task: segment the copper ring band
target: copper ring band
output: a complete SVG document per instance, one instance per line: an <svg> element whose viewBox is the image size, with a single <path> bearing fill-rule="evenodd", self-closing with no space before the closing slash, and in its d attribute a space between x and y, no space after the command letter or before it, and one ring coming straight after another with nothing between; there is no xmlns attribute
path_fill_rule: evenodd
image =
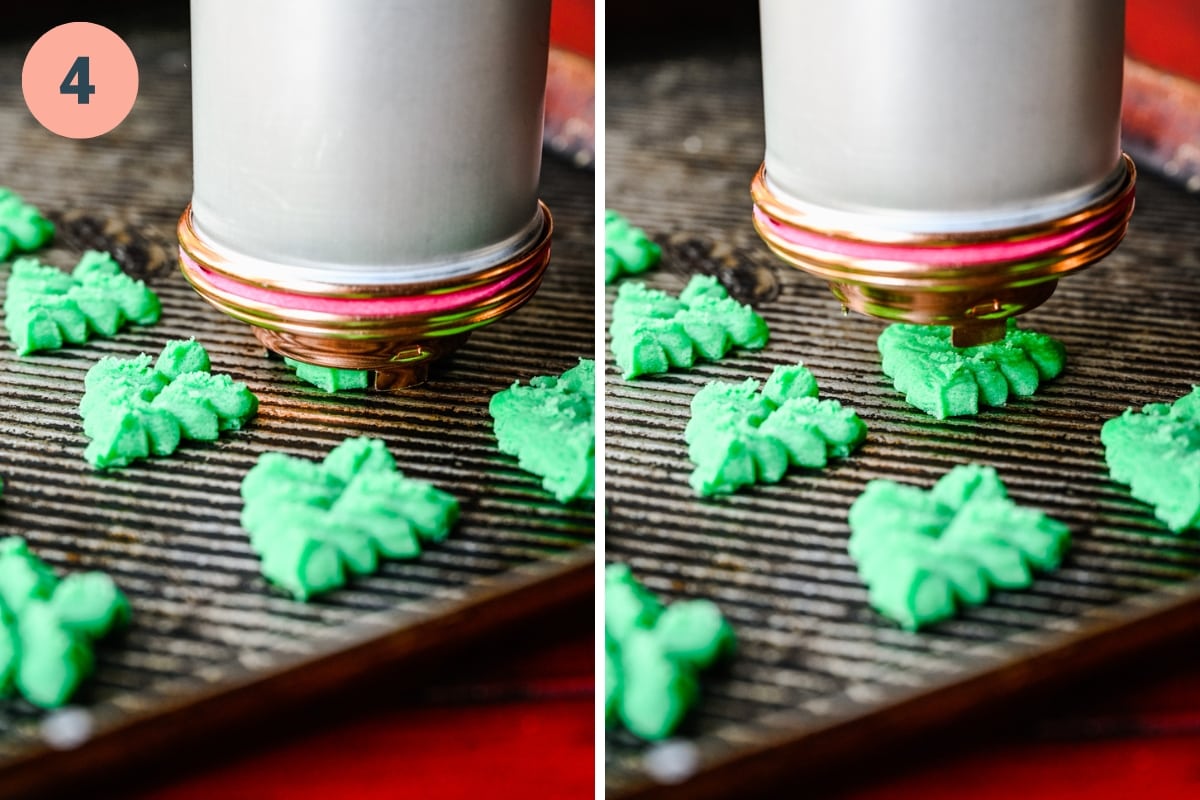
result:
<svg viewBox="0 0 1200 800"><path fill-rule="evenodd" d="M772 250L785 260L798 265L802 263L805 271L831 281L847 282L882 283L897 286L949 290L961 285L988 285L1011 277L1031 281L1050 278L1095 262L1114 249L1123 237L1129 219L1126 214L1115 226L1098 229L1094 234L1045 256L1023 261L997 261L965 266L927 265L918 262L866 260L842 257L813 248L800 247L773 236L756 224L756 230ZM1081 260L1083 253L1090 257Z"/></svg>
<svg viewBox="0 0 1200 800"><path fill-rule="evenodd" d="M528 272L521 281L490 297L487 302L449 313L366 319L306 310L296 310L251 300L216 287L205 281L203 273L192 270L185 263L182 269L185 276L205 299L227 314L255 326L314 335L320 334L332 339L389 339L418 336L425 337L451 335L478 327L510 312L527 300L538 287L545 265L543 261L542 268Z"/></svg>
<svg viewBox="0 0 1200 800"><path fill-rule="evenodd" d="M1132 194L1136 180L1136 166L1130 157L1123 153L1119 163L1121 167L1119 177L1108 191L1091 203L1072 213L1035 224L999 229L965 232L915 233L894 228L857 226L852 230L823 225L804 212L789 205L777 197L768 184L765 163L760 166L751 184L751 195L755 205L770 217L786 225L831 238L855 242L867 242L883 244L899 244L930 247L1019 240L1041 236L1081 224L1087 220L1102 216L1126 200Z"/></svg>
<svg viewBox="0 0 1200 800"><path fill-rule="evenodd" d="M1136 173L1132 160L1122 154L1125 176L1109 191L1084 208L1038 225L969 233L914 234L894 231L865 230L825 230L812 227L813 218L786 206L772 192L761 167L750 187L757 211L754 220L755 229L775 254L791 265L829 282L836 296L850 309L887 320L950 325L958 329L987 324L987 338L1003 334L996 322L1039 306L1051 295L1059 277L1086 267L1112 252L1124 237L1133 208ZM961 263L923 263L919 249L968 245L1009 245L1059 235L1063 242L1033 256ZM836 242L914 248L910 251L896 249L896 260L868 259L845 254L856 250ZM835 246L830 250L820 249L819 239L827 239ZM791 241L784 236L789 229L796 231Z"/></svg>
<svg viewBox="0 0 1200 800"><path fill-rule="evenodd" d="M180 269L196 291L217 309L254 327L254 333L269 350L308 363L337 368L375 371L374 388L394 388L424 381L429 362L443 357L463 343L472 330L511 313L529 300L539 287L550 257L553 223L548 207L539 202L542 223L536 238L498 264L447 280L368 286L305 283L283 286L238 276L235 262L227 257L215 258L215 251L203 243L193 226L190 205L179 221ZM460 292L471 292L468 304L447 304L427 312L386 316L335 312L289 305L289 295L338 300L338 307L353 307L355 301L440 297ZM247 294L239 293L237 285L246 286Z"/></svg>
<svg viewBox="0 0 1200 800"><path fill-rule="evenodd" d="M271 290L323 297L388 297L454 291L488 283L513 272L538 257L540 246L550 240L554 221L547 206L539 200L537 209L540 222L537 232L515 253L468 275L462 275L436 281L400 282L389 284L365 284L341 281L280 280L247 272L235 254L228 254L205 240L195 224L191 205L186 206L176 227L180 246L193 260L206 268L232 279Z"/></svg>

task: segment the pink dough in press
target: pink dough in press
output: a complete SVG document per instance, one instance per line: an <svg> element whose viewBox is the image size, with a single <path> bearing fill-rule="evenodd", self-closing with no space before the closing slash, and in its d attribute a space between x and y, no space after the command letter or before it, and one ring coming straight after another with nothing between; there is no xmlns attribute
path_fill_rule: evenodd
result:
<svg viewBox="0 0 1200 800"><path fill-rule="evenodd" d="M193 270L203 274L205 280L215 288L232 295L286 309L362 317L391 317L425 315L446 312L475 304L492 297L523 278L538 265L536 261L521 271L494 283L442 294L433 294L380 298L331 298L273 290L242 283L201 266L181 249L180 258Z"/></svg>
<svg viewBox="0 0 1200 800"><path fill-rule="evenodd" d="M829 237L796 228L774 220L756 207L754 211L756 220L789 243L854 258L899 262L915 262L949 266L1018 261L1025 260L1052 252L1086 236L1089 232L1127 210L1128 202L1118 205L1101 216L1066 230L1045 236L1008 242L986 243L932 247L856 242Z"/></svg>

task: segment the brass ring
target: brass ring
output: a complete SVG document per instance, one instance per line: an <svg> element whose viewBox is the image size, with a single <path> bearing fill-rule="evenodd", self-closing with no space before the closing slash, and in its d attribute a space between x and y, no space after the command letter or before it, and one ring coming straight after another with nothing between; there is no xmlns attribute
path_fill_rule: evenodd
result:
<svg viewBox="0 0 1200 800"><path fill-rule="evenodd" d="M467 275L459 275L439 280L407 281L379 284L363 284L343 281L283 280L246 272L246 263L233 254L223 252L205 240L196 226L191 204L185 208L176 227L180 246L193 260L207 268L233 280L274 291L323 297L365 298L374 297L392 297L417 294L433 294L484 285L536 258L541 246L551 239L553 231L553 218L546 204L539 200L537 205L538 223L533 234L525 239L511 254Z"/></svg>
<svg viewBox="0 0 1200 800"><path fill-rule="evenodd" d="M923 234L873 228L852 231L815 228L811 217L782 203L771 191L761 167L750 186L756 210L752 224L771 251L787 263L824 280L847 309L888 320L953 326L958 331L990 320L987 337L1004 334L994 322L1030 310L1048 299L1060 277L1091 265L1113 251L1125 235L1134 204L1136 169L1130 158L1123 154L1124 175L1114 188L1086 207L1040 224L988 231ZM963 264L949 261L959 254L943 252L923 262L917 248L1008 245L1014 254L980 252L973 261L965 252ZM1013 246L1056 235L1043 251ZM835 246L821 249L822 238L834 245L844 242L867 247ZM915 247L909 260L901 249L890 253L892 246ZM787 239L788 227L801 234ZM876 258L863 258L864 251Z"/></svg>
<svg viewBox="0 0 1200 800"><path fill-rule="evenodd" d="M467 274L442 280L369 286L304 283L268 283L238 275L234 260L219 256L199 238L192 221L190 206L181 216L179 228L181 272L197 292L217 309L252 326L256 337L271 351L308 363L342 369L372 370L374 388L389 389L412 385L425 380L429 363L448 354L465 342L471 331L511 313L528 301L539 287L550 258L553 220L548 208L540 200L538 206L542 219L536 236L501 262ZM391 312L410 304L415 312ZM377 303L383 303L385 311L379 314Z"/></svg>
<svg viewBox="0 0 1200 800"><path fill-rule="evenodd" d="M1036 224L1000 229L966 232L918 233L886 228L857 228L853 230L834 228L815 224L810 216L778 199L767 184L765 163L760 166L751 183L751 195L755 205L770 217L786 225L830 238L848 241L933 247L992 242L1010 242L1045 235L1080 224L1089 219L1101 216L1125 201L1134 190L1136 179L1136 166L1130 157L1123 153L1120 162L1122 168L1120 176L1111 189L1094 202L1071 214Z"/></svg>

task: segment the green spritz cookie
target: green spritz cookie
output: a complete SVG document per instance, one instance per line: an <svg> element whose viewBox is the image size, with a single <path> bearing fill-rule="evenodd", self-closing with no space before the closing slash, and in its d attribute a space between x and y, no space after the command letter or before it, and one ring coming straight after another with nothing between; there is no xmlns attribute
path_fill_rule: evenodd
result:
<svg viewBox="0 0 1200 800"><path fill-rule="evenodd" d="M695 395L691 404L692 415L683 435L689 446L689 457L697 466L689 481L694 490L701 496L732 492L747 484L779 482L789 467L825 468L829 457L845 457L866 439L867 427L853 410L842 407L836 400L817 400L817 382L806 367L799 365L777 367L759 393L759 383L751 378L740 384L712 381Z"/></svg>
<svg viewBox="0 0 1200 800"><path fill-rule="evenodd" d="M667 372L672 367L691 368L698 358L712 361L720 360L734 345L758 350L767 344L768 333L766 322L749 306L732 299L715 277L696 275L677 298L637 282L623 283L613 306L613 321L611 326L612 350L625 379L647 374Z"/></svg>
<svg viewBox="0 0 1200 800"><path fill-rule="evenodd" d="M664 608L657 598L637 582L628 566L612 563L605 570L605 715L607 726L612 727L619 723L636 736L646 740L660 740L672 734L696 700L699 692L699 673L719 660L732 654L736 646L734 632L715 604L707 600L679 601Z"/></svg>
<svg viewBox="0 0 1200 800"><path fill-rule="evenodd" d="M6 327L19 355L23 356L36 351L61 348L65 343L82 344L92 336L112 337L129 321L145 326L157 322L161 312L160 300L144 283L126 275L108 253L87 250L70 276L31 257L15 260L9 278L4 306Z"/></svg>
<svg viewBox="0 0 1200 800"><path fill-rule="evenodd" d="M1035 393L1040 382L1058 377L1064 367L1066 354L1064 346L1050 336L1018 329L1014 320L1008 319L1005 338L997 342L971 347L957 348L951 343L951 327L894 324L884 329L877 342L882 357L884 373L892 379L897 390L905 394L908 403L938 419L977 414L981 406L1003 406L1011 395L1026 397Z"/></svg>
<svg viewBox="0 0 1200 800"><path fill-rule="evenodd" d="M369 371L331 368L300 362L285 356L284 362L294 369L298 378L323 390L328 393L332 393L345 390L360 390L368 387Z"/></svg>
<svg viewBox="0 0 1200 800"><path fill-rule="evenodd" d="M251 546L262 558L262 575L301 600L345 585L349 574L373 574L381 558L410 559L419 556L425 543L443 541L458 517L458 500L426 482L405 477L382 441L366 438L345 440L319 463L276 453L265 453L245 477L240 488L244 506L240 522L250 535Z"/></svg>
<svg viewBox="0 0 1200 800"><path fill-rule="evenodd" d="M5 187L0 187L0 261L6 261L14 252L33 252L49 242L54 233L54 225L33 206L24 202L18 194Z"/></svg>
<svg viewBox="0 0 1200 800"><path fill-rule="evenodd" d="M10 696L16 691L31 703L46 708L58 707L68 701L80 684L93 670L92 642L127 623L130 615L128 602L109 576L98 572L78 573L59 580L49 565L32 554L22 538L0 539L0 696Z"/></svg>
<svg viewBox="0 0 1200 800"><path fill-rule="evenodd" d="M595 386L595 366L593 360L581 359L579 364L560 375L532 377L528 386L515 385L494 395L488 404L500 450L507 455L517 456L519 467L542 478L544 487L561 503L594 498Z"/></svg>
<svg viewBox="0 0 1200 800"><path fill-rule="evenodd" d="M661 257L661 247L650 239L642 229L632 226L624 217L614 210L605 210L605 283L610 283L621 276L643 273L658 263Z"/></svg>
<svg viewBox="0 0 1200 800"><path fill-rule="evenodd" d="M1106 421L1101 430L1101 440L1106 448L1106 458L1113 480L1129 485L1133 497L1154 507L1155 516L1174 532L1200 527L1200 387L1194 387L1192 392L1171 404L1156 403L1145 405L1139 413L1129 408L1119 417Z"/></svg>
<svg viewBox="0 0 1200 800"><path fill-rule="evenodd" d="M910 630L953 616L959 606L985 603L992 587L1011 590L1026 588L1032 583L1032 570L1056 570L1071 538L1067 526L1034 509L1021 507L1008 498L1005 487L992 467L961 465L941 477L930 491L885 480L871 480L849 511L849 551L869 589L871 604L881 613Z"/></svg>
<svg viewBox="0 0 1200 800"><path fill-rule="evenodd" d="M194 340L168 342L154 365L146 353L130 359L106 357L93 366L84 378L85 392L80 405L84 434L92 440L83 455L96 469L129 465L134 459L172 454L183 439L215 441L221 431L238 430L257 410L258 400L243 383L234 382L227 374L212 375L207 350Z"/></svg>

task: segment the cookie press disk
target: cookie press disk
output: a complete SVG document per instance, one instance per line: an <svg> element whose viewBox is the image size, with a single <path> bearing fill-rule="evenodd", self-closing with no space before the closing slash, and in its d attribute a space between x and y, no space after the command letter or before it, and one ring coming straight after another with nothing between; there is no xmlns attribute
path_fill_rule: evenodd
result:
<svg viewBox="0 0 1200 800"><path fill-rule="evenodd" d="M193 0L191 7L195 192L178 225L182 271L199 293L220 310L249 324L267 350L304 362L336 368L370 370L377 390L409 386L424 380L430 363L456 350L475 329L515 311L535 293L549 259L552 219L538 195L550 0L248 0L239 3Z"/></svg>
<svg viewBox="0 0 1200 800"><path fill-rule="evenodd" d="M1112 251L1123 237L1134 203L1135 165L1120 149L1124 0L1056 0L1051 10L1043 0L913 0L898 4L887 0L761 0L766 147L765 163L752 182L755 228L773 251L790 264L826 280L846 308L889 320L953 326L955 345L979 344L1004 337L1004 320L1040 305L1051 295L1060 277L1092 264Z"/></svg>

